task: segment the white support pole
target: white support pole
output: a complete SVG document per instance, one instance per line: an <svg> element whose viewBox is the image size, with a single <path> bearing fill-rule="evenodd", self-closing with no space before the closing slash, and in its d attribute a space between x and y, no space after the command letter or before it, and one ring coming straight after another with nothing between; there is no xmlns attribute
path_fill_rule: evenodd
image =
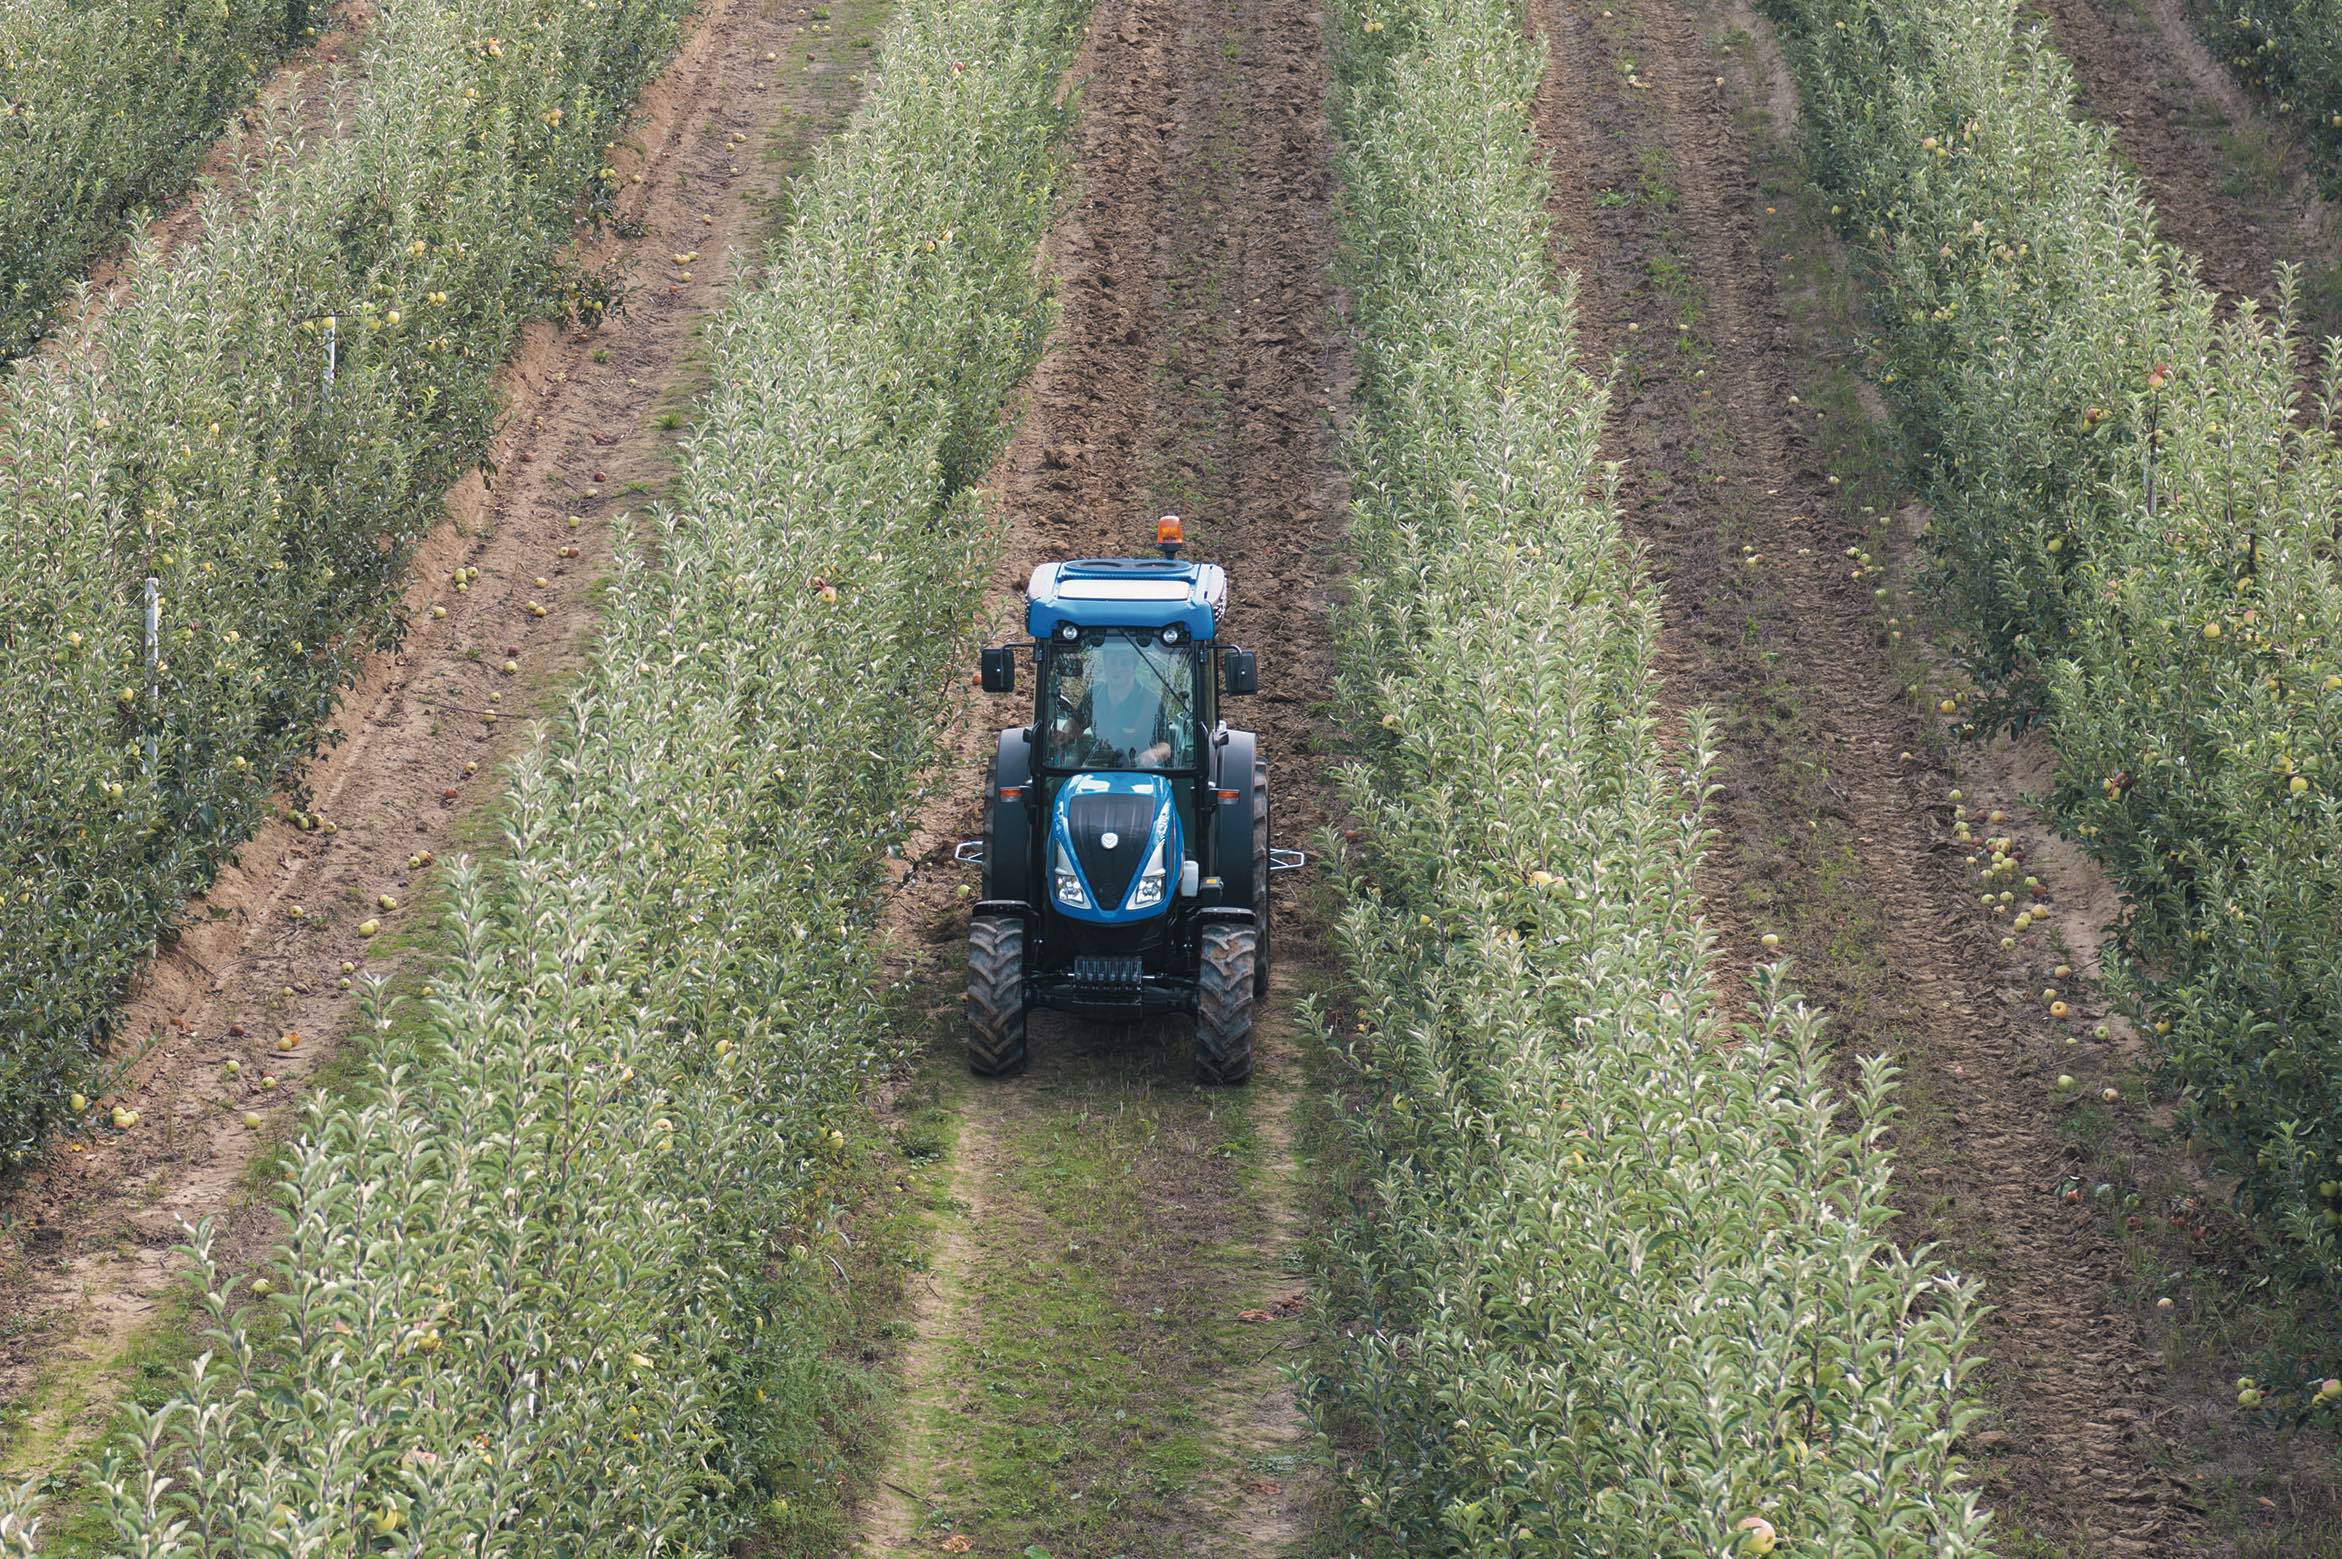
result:
<svg viewBox="0 0 2342 1559"><path fill-rule="evenodd" d="M149 575L144 580L144 639L148 681L149 726L144 746L146 762L150 772L155 763L157 754L152 712L159 702L159 684L161 600L159 578Z"/></svg>

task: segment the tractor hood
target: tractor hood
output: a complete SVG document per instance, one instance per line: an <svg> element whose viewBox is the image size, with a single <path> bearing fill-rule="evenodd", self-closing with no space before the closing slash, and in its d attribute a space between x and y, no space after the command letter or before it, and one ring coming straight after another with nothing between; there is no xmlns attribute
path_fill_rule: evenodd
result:
<svg viewBox="0 0 2342 1559"><path fill-rule="evenodd" d="M1052 806L1046 876L1053 908L1070 918L1101 924L1129 924L1163 914L1178 892L1184 844L1170 782L1159 775L1107 772L1078 774L1062 783Z"/></svg>

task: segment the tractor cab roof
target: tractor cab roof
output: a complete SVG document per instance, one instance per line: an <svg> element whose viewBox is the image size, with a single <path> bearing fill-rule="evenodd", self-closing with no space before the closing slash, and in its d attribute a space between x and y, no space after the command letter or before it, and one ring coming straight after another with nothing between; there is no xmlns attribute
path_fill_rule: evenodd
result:
<svg viewBox="0 0 2342 1559"><path fill-rule="evenodd" d="M1195 640L1211 640L1226 609L1226 575L1217 564L1181 562L1171 558L1094 558L1042 564L1035 569L1028 586L1027 629L1037 639L1057 635L1066 623L1080 628L1160 628L1181 624Z"/></svg>

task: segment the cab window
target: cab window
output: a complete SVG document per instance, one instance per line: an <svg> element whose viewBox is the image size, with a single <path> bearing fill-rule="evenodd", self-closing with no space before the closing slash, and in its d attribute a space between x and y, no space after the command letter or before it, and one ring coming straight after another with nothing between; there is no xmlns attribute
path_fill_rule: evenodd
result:
<svg viewBox="0 0 2342 1559"><path fill-rule="evenodd" d="M1055 769L1191 771L1197 763L1197 660L1190 647L1165 645L1153 634L1094 632L1077 641L1052 644L1044 678L1043 765Z"/></svg>

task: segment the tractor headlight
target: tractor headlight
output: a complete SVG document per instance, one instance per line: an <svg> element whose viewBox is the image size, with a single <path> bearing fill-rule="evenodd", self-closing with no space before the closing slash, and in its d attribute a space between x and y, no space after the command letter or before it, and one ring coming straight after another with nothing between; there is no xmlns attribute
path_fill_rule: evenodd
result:
<svg viewBox="0 0 2342 1559"><path fill-rule="evenodd" d="M1166 885L1166 868L1163 839L1158 838L1145 870L1130 898L1128 907L1134 910L1154 907L1164 900Z"/></svg>
<svg viewBox="0 0 2342 1559"><path fill-rule="evenodd" d="M1058 902L1069 907L1085 909L1090 907L1088 896L1061 843L1054 843L1052 852L1054 893Z"/></svg>

